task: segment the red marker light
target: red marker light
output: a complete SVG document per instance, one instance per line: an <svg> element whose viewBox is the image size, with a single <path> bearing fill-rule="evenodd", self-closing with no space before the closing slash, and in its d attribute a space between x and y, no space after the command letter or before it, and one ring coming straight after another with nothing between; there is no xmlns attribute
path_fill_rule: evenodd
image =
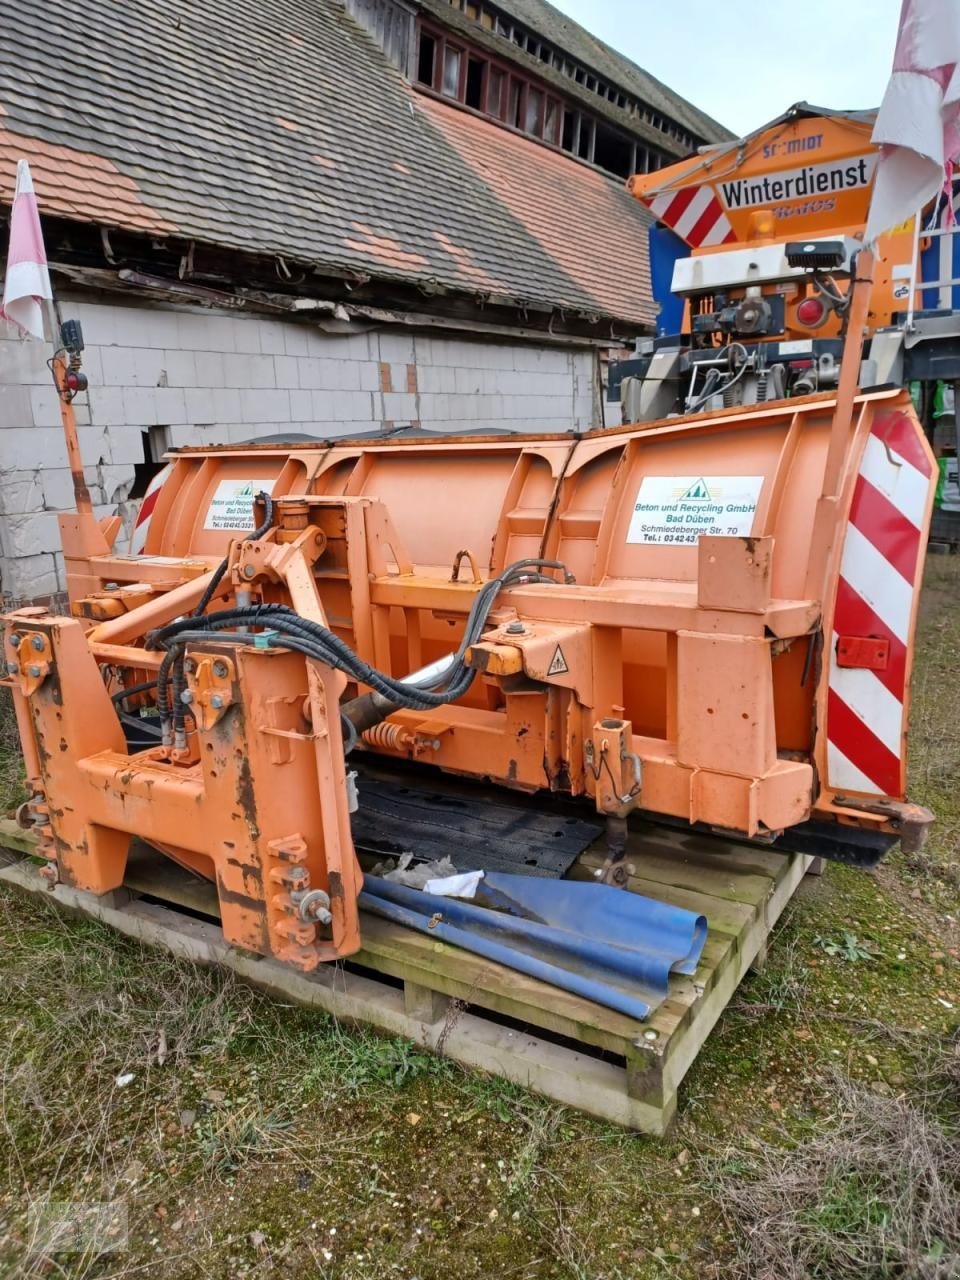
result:
<svg viewBox="0 0 960 1280"><path fill-rule="evenodd" d="M823 324L827 316L827 305L821 300L814 297L807 297L797 305L795 313L797 322L805 327L816 328Z"/></svg>
<svg viewBox="0 0 960 1280"><path fill-rule="evenodd" d="M86 390L88 383L86 375L81 372L73 370L68 370L65 375L64 380L66 389L73 394Z"/></svg>

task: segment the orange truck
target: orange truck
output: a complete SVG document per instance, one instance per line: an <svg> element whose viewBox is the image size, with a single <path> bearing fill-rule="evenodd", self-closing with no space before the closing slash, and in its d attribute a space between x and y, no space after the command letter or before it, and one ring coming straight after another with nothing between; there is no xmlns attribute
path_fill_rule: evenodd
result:
<svg viewBox="0 0 960 1280"><path fill-rule="evenodd" d="M351 830L357 761L401 761L527 793L562 792L607 823L606 880L621 883L628 820L646 813L708 831L870 865L898 839L916 848L932 816L906 799L905 762L910 673L920 577L936 479L933 455L907 392L879 375L861 386L862 335L893 304L881 266L875 294L856 243L874 160L861 121L803 117L739 145L769 147L761 177L740 172L736 146L632 182L659 215L702 239L681 270L684 340L639 355L648 368L631 370L638 420L585 433L311 441L177 449L142 527L142 552L118 549L119 520L96 521L83 490L63 359L55 363L78 485L78 511L60 519L71 614L21 608L2 618L7 684L13 689L32 797L23 816L38 832L48 878L101 894L120 886L134 835L216 883L226 940L305 970L359 949L361 873ZM777 216L799 200L813 212ZM808 299L826 314L819 334ZM807 217L830 227L823 243ZM649 375L665 351L668 373Z"/></svg>
<svg viewBox="0 0 960 1280"><path fill-rule="evenodd" d="M620 397L625 422L702 408L776 400L837 386L850 297L849 281L865 228L879 151L870 141L874 112L829 112L801 104L745 138L713 146L663 170L630 178L628 188L657 218L651 233L651 275L661 310L658 338L638 345L637 358L616 365L612 388ZM959 271L954 262L959 243L951 226L923 226L919 214L881 238L876 247L860 387L960 379Z"/></svg>

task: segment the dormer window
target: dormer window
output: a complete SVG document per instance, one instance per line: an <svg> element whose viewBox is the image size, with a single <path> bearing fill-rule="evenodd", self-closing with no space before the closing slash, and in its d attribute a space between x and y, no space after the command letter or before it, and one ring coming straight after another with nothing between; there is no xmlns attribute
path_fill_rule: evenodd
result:
<svg viewBox="0 0 960 1280"><path fill-rule="evenodd" d="M706 139L647 109L633 96L595 73L562 50L498 9L495 4L487 4L479 0L449 0L450 5L494 35L511 42L534 58L554 68L586 89L631 115L641 117L690 152ZM658 160L649 166L656 169L663 161Z"/></svg>
<svg viewBox="0 0 960 1280"><path fill-rule="evenodd" d="M628 134L561 97L553 88L514 65L494 59L484 50L468 46L460 37L451 37L442 28L421 24L418 30L417 83L424 88L452 100L620 176L657 169L666 159L659 153L636 143Z"/></svg>

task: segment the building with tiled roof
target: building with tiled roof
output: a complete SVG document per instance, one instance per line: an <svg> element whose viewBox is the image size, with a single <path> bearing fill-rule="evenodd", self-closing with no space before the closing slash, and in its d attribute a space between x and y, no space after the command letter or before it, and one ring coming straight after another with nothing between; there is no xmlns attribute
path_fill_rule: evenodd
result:
<svg viewBox="0 0 960 1280"><path fill-rule="evenodd" d="M0 0L0 213L4 226L18 158L31 161L55 283L66 313L81 317L88 346L89 395L80 410L90 481L106 510L126 513L167 447L195 440L236 440L285 432L579 428L598 421L597 351L650 329L653 318L646 254L647 214L624 192L623 177L727 136L722 128L540 0L454 0L243 0L80 0L64 9L35 0ZM56 513L71 501L44 351L22 344L5 327L0 335L0 586L15 595L41 595L57 588Z"/></svg>

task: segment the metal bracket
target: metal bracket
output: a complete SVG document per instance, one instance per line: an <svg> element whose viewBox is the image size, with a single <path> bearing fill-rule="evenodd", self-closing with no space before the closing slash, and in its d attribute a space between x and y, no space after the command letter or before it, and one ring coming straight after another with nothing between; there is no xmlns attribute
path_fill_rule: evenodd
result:
<svg viewBox="0 0 960 1280"><path fill-rule="evenodd" d="M925 843L930 827L935 822L935 815L927 807L907 802L899 802L890 800L872 801L838 795L833 798L835 806L881 815L889 820L891 826L898 832L903 853L910 854L918 852Z"/></svg>
<svg viewBox="0 0 960 1280"><path fill-rule="evenodd" d="M200 731L210 731L234 701L233 689L236 673L233 661L227 656L202 655L189 657L185 665L189 688L184 691L184 699L190 706Z"/></svg>
<svg viewBox="0 0 960 1280"><path fill-rule="evenodd" d="M630 748L632 744L632 724L628 721L616 718L606 718L594 724L592 737L584 743L584 760L596 783L596 807L599 812L623 816L638 806L642 784L642 761Z"/></svg>
<svg viewBox="0 0 960 1280"><path fill-rule="evenodd" d="M28 698L39 689L53 668L51 647L48 636L41 632L35 631L22 632L11 629L7 634L6 657L6 673L12 677L18 677L22 693Z"/></svg>

